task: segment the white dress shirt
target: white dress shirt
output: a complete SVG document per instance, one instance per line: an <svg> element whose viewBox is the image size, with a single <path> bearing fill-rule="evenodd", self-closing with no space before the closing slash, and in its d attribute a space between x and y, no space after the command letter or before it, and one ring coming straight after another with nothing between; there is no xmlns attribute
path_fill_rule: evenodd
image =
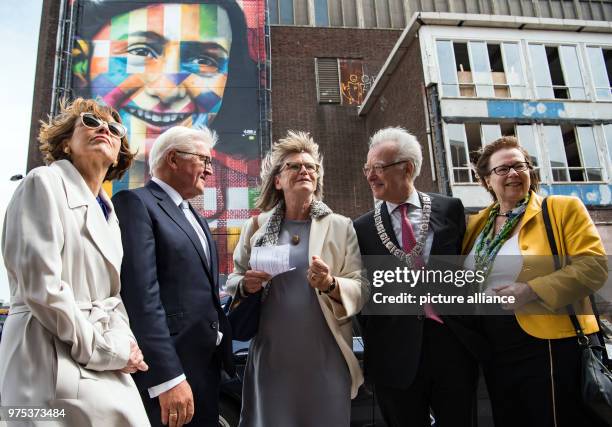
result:
<svg viewBox="0 0 612 427"><path fill-rule="evenodd" d="M422 214L422 208L419 196L416 190L413 190L406 201L401 204L408 203L408 210L407 215L416 239L418 239L418 230L420 229ZM396 204L388 201L386 203L394 233L401 249L402 249L402 223L400 204ZM428 230L424 248L422 255L424 262L427 263L430 255L433 239L433 231L430 226Z"/></svg>
<svg viewBox="0 0 612 427"><path fill-rule="evenodd" d="M184 201L181 195L172 187L157 177L152 177L151 180L160 186L168 195L178 208L179 207L188 220L198 236L206 257L209 266L211 265L210 250L204 231L193 214L190 209L182 209L181 205ZM154 398L176 386L186 379L186 375L182 374L177 377L158 385L148 388L148 391L150 398ZM218 346L221 342L223 335L218 329L216 345Z"/></svg>

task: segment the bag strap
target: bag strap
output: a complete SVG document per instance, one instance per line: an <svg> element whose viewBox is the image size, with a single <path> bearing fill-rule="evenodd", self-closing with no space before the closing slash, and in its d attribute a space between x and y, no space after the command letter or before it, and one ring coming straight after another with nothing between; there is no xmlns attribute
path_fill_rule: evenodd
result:
<svg viewBox="0 0 612 427"><path fill-rule="evenodd" d="M548 197L545 197L542 203L542 211L544 223L556 270L560 270L561 266L558 250L554 236L548 208ZM585 334L577 318L573 305L569 304L566 309L578 338L579 344L584 344L588 345L589 341L588 337ZM604 349L604 353L606 357L603 330L600 320L599 313L595 303L594 296L591 294L589 298L599 329L598 336Z"/></svg>

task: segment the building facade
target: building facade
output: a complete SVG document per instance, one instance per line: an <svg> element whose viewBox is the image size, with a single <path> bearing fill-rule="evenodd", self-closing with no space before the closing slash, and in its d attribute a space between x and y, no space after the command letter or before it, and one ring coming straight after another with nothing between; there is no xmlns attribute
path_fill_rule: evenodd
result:
<svg viewBox="0 0 612 427"><path fill-rule="evenodd" d="M544 194L575 194L586 203L605 240L612 243L609 227L612 223L610 186L612 177L612 100L610 95L612 34L612 0L267 0L269 57L257 67L269 67L269 103L259 120L268 122L270 132L261 143L260 155L289 129L307 130L321 146L325 159L325 200L335 211L354 218L372 207L373 199L361 171L366 156L368 136L383 126L403 125L416 135L423 145L425 162L416 186L425 191L436 191L460 197L471 212L490 203L486 192L478 186L468 163L472 152L499 135L517 135L533 156L542 178ZM44 0L43 7L28 163L28 169L42 164L36 141L40 121L50 113L59 51L66 53L65 44L72 41L62 30L59 1ZM231 230L217 235L227 267L231 264L231 253L238 237L239 221L233 221ZM247 191L249 207L256 194ZM238 1L251 6L260 0Z"/></svg>
<svg viewBox="0 0 612 427"><path fill-rule="evenodd" d="M495 17L440 13L420 13L415 15L397 43L358 113L366 120L369 133L395 120L418 132L425 133L433 173L439 191L461 198L467 209L475 210L490 204L490 196L479 184L471 166L475 153L485 144L505 135L514 135L529 152L541 178L541 194L576 195L587 205L604 239L610 241L612 157L612 28L608 22L560 20L547 18ZM398 93L414 93L419 86L426 95L426 121L402 108ZM385 112L401 110L390 121Z"/></svg>

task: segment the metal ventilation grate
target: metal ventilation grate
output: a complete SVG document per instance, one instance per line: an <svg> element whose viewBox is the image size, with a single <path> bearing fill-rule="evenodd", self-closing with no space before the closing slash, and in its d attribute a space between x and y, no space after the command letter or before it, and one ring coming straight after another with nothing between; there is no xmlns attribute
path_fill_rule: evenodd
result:
<svg viewBox="0 0 612 427"><path fill-rule="evenodd" d="M315 58L315 63L317 87L318 102L329 104L329 103L340 104L341 100L338 61L336 58Z"/></svg>

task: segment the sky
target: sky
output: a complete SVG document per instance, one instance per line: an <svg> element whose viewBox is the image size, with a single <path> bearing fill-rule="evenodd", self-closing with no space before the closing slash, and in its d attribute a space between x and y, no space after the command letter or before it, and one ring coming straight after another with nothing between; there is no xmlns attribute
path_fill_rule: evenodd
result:
<svg viewBox="0 0 612 427"><path fill-rule="evenodd" d="M14 191L19 183L10 181L10 177L16 174L25 174L26 170L30 124L38 39L42 4L42 0L0 0L0 59L2 64L0 68L0 125L3 147L0 153L0 225L3 225L6 208ZM0 254L0 300L9 301L8 281L1 253ZM50 103L49 99L39 101Z"/></svg>

